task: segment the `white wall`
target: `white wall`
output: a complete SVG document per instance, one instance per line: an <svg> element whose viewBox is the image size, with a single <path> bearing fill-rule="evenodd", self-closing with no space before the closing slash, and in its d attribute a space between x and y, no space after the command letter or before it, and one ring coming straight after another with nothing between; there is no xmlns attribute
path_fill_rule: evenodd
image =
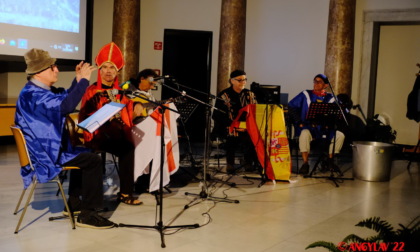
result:
<svg viewBox="0 0 420 252"><path fill-rule="evenodd" d="M293 1L283 0L248 0L245 67L248 79L262 84L281 85L281 93L289 93L289 100L304 89L311 89L313 77L317 74L324 72L327 32L329 0L297 0Z"/></svg>

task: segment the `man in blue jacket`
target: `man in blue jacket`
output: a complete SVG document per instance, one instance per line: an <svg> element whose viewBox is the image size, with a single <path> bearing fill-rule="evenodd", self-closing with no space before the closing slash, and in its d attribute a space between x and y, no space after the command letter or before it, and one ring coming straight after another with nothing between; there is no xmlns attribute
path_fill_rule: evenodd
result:
<svg viewBox="0 0 420 252"><path fill-rule="evenodd" d="M301 153L303 161L304 162L299 171L303 176L309 172L309 166L308 161L310 150L310 144L313 139L327 138L332 141L329 147L329 159L328 161L329 165L333 165L333 148L335 153L339 153L342 147L345 137L343 133L337 130L337 131L332 130L332 127L326 129L325 125L315 123L312 121L307 120L307 116L309 109L311 103L334 103L336 98L330 93L326 92L329 82L328 77L322 74L317 74L313 80L313 89L303 91L290 101L288 105L291 118L295 125L295 136L299 136L299 149ZM334 132L335 134L335 140L334 137Z"/></svg>
<svg viewBox="0 0 420 252"><path fill-rule="evenodd" d="M101 229L115 227L114 223L100 216L95 210L103 207L102 164L99 156L84 149L72 147L64 129L66 115L74 111L89 84L90 77L95 68L88 63L80 62L76 67L76 76L69 89L57 88L53 86L58 79L59 70L55 63L56 59L50 57L49 52L39 49L31 49L24 56L27 67L26 72L28 81L20 93L16 106L15 123L23 132L35 171L33 171L28 167L22 167L21 172L25 188L29 186L34 175L42 183L47 182L59 174L63 166L77 166L81 170L73 170L70 175L69 194L68 202L72 212L80 211L76 224L80 226Z"/></svg>

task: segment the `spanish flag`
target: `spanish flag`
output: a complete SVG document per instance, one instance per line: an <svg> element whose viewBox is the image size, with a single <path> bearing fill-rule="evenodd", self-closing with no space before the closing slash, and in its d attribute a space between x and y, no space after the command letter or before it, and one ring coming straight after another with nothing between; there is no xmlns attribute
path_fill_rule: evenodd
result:
<svg viewBox="0 0 420 252"><path fill-rule="evenodd" d="M291 166L292 166L288 141L284 117L284 113L282 107L278 105L254 104L250 104L241 109L230 127L231 132L240 127L240 123L239 119L243 113L246 113L246 129L254 145L260 163L268 179L273 180L278 180L289 181L291 172Z"/></svg>

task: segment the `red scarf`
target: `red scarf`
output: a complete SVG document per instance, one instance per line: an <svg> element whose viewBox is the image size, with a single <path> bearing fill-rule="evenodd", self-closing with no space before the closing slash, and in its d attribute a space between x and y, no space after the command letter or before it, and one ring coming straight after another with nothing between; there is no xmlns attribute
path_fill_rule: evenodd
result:
<svg viewBox="0 0 420 252"><path fill-rule="evenodd" d="M317 96L322 97L322 96L326 96L327 92L323 89L322 91L313 91L315 90L311 91Z"/></svg>

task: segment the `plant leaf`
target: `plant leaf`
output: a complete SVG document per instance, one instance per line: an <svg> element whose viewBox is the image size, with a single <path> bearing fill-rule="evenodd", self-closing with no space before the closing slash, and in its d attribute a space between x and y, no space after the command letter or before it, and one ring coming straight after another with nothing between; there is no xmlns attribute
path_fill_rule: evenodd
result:
<svg viewBox="0 0 420 252"><path fill-rule="evenodd" d="M393 227L386 221L380 219L380 217L373 217L362 221L357 224L356 225L356 226L365 227L372 229L379 233L380 236L386 238L395 236L395 234L393 230Z"/></svg>
<svg viewBox="0 0 420 252"><path fill-rule="evenodd" d="M322 241L319 241L312 243L305 248L305 250L311 248L319 247L323 247L327 249L332 252L342 252L344 251L340 251L337 247L337 245L331 242Z"/></svg>
<svg viewBox="0 0 420 252"><path fill-rule="evenodd" d="M350 243L348 242L352 242L359 243L366 242L366 239L360 237L360 236L353 234L351 234L347 236L343 239L343 242Z"/></svg>

